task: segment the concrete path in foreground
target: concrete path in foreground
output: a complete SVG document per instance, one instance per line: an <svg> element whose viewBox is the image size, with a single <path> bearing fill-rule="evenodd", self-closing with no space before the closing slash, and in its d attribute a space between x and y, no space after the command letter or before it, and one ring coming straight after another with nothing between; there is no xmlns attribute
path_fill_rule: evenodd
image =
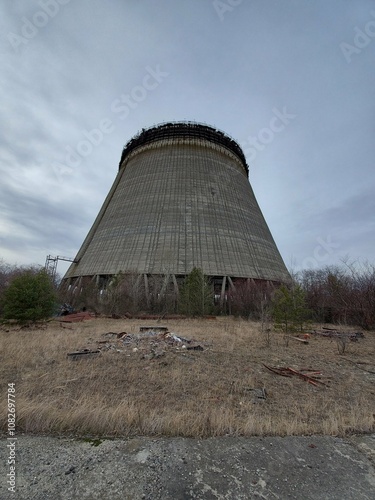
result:
<svg viewBox="0 0 375 500"><path fill-rule="evenodd" d="M16 463L16 493L8 492L9 466L7 462L11 448L6 446L12 442L3 437L0 441L0 498L17 500L128 499L172 500L203 499L288 499L309 500L336 499L375 500L375 435L359 436L346 439L323 437L214 438L205 440L178 438L141 438L106 440L97 446L81 440L62 438L24 436L19 435L15 444Z"/></svg>

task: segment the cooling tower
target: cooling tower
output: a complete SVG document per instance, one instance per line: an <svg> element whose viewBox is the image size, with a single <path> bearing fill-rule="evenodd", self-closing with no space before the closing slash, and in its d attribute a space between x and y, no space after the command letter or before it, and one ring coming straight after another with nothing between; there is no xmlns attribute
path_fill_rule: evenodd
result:
<svg viewBox="0 0 375 500"><path fill-rule="evenodd" d="M64 277L71 283L85 277L89 277L103 280L121 271L147 276L157 275L172 276L173 282L189 273L195 267L200 268L208 276L231 284L239 278L276 282L287 282L290 277L259 207L248 179L248 168L243 152L237 143L224 133L206 125L182 122L164 124L143 130L126 144L123 150L117 176L111 189L75 260Z"/></svg>

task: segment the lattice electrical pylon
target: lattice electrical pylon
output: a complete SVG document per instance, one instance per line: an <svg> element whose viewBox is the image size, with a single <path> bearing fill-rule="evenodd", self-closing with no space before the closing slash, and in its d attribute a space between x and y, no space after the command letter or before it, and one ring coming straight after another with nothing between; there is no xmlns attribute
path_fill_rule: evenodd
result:
<svg viewBox="0 0 375 500"><path fill-rule="evenodd" d="M46 257L45 268L46 272L50 275L53 281L55 280L56 273L57 269L57 265L59 260L71 262L75 262L76 261L72 258L60 256L55 256L49 255Z"/></svg>

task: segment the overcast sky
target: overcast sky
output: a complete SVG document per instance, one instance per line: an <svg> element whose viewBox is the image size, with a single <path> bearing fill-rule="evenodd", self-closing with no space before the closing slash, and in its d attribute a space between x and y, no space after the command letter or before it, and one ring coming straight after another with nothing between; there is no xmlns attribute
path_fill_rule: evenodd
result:
<svg viewBox="0 0 375 500"><path fill-rule="evenodd" d="M44 263L47 254L74 257L93 222L116 175L123 145L141 129L166 121L192 120L206 123L225 131L243 147L250 167L250 181L267 222L288 268L316 268L329 264L338 264L346 257L374 262L375 226L375 98L375 1L366 0L89 0L20 0L0 3L1 48L0 187L0 257L13 264ZM62 263L59 273L67 269Z"/></svg>

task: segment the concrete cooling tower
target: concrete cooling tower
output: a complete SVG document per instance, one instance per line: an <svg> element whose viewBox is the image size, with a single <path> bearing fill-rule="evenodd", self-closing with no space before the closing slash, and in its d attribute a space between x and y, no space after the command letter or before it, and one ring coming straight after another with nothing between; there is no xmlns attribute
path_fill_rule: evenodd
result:
<svg viewBox="0 0 375 500"><path fill-rule="evenodd" d="M226 287L241 278L279 283L289 281L289 275L260 209L248 179L248 167L242 150L232 138L212 127L196 123L183 122L164 124L143 130L126 144L123 150L117 176L92 227L64 278L71 286L88 279L103 283L119 272L137 273L146 280L154 275L168 276L175 285L195 267L199 268L219 286Z"/></svg>

